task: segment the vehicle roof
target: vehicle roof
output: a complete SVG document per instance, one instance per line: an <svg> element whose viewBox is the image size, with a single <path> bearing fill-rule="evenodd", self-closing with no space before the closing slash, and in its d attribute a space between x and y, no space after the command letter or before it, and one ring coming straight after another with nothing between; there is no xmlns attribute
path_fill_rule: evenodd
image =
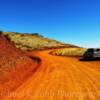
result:
<svg viewBox="0 0 100 100"><path fill-rule="evenodd" d="M89 50L100 51L100 48L90 48L86 49Z"/></svg>

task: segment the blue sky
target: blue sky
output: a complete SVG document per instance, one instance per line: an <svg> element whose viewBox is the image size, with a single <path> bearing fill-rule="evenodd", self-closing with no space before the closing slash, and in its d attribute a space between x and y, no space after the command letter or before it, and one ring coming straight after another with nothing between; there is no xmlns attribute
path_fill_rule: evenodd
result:
<svg viewBox="0 0 100 100"><path fill-rule="evenodd" d="M28 32L32 33L37 32L47 37L53 38L67 43L70 43L85 47L100 47L100 0L0 0L0 29L5 30L3 31L7 31L26 32L24 33Z"/></svg>

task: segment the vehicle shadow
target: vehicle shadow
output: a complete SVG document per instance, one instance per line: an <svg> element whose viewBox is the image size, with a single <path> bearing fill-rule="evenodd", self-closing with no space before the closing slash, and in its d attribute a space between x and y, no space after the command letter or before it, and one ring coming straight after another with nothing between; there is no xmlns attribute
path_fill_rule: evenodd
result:
<svg viewBox="0 0 100 100"><path fill-rule="evenodd" d="M100 57L97 58L87 59L80 58L79 61L100 61Z"/></svg>

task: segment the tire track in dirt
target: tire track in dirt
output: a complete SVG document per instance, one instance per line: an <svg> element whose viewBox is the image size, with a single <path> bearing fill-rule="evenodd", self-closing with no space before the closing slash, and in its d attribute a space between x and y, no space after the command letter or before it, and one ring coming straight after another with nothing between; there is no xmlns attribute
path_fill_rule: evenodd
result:
<svg viewBox="0 0 100 100"><path fill-rule="evenodd" d="M73 69L75 69L76 71L76 69L80 71L82 73L83 73L84 76L81 76L84 78L85 75L86 76L85 79L87 84L88 84L88 89L86 86L85 89L86 87L89 93L91 92L91 97L92 97L93 97L93 98L91 98L92 100L94 97L94 92L96 94L98 95L100 92L98 92L98 89L95 85L96 84L94 79L93 80L93 76L89 74L89 72L90 70L87 71L87 67L85 66L82 65L80 66L78 64L74 63L72 63ZM94 91L92 91L88 90L90 89ZM78 81L78 80L75 82L77 83ZM80 68L78 67L82 67L83 68ZM76 72L78 73L77 70ZM79 78L75 78L77 79L78 79ZM81 82L80 80L80 82L79 85ZM86 67L86 69L84 68ZM73 74L75 74L74 72ZM75 76L77 76L76 74ZM98 88L99 86L100 86L99 84ZM92 74L92 73L91 72L91 74ZM81 75L81 74L80 73L80 75ZM89 88L89 87L90 87L91 88ZM96 92L97 92L98 93L96 93ZM97 97L98 97L99 96L97 96ZM94 84L94 83L95 83L95 84Z"/></svg>

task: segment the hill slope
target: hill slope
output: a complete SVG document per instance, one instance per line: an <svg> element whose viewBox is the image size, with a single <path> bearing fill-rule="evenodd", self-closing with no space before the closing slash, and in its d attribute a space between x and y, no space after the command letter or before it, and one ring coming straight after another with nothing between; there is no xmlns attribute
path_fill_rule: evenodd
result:
<svg viewBox="0 0 100 100"><path fill-rule="evenodd" d="M26 80L27 78L33 71L37 66L37 62L36 64L35 60L30 59L29 57L25 55L22 51L18 50L14 45L14 44L7 40L4 36L0 36L0 93L3 93L11 91L16 87L19 86L22 82Z"/></svg>
<svg viewBox="0 0 100 100"><path fill-rule="evenodd" d="M37 33L33 34L35 33L31 34L21 34L13 32L2 32L3 36L4 35L16 44L16 47L21 49L24 50L31 50L40 49L38 50L52 48L67 47L74 47L74 46L69 44L65 44L61 42L51 39L47 38L45 38Z"/></svg>

